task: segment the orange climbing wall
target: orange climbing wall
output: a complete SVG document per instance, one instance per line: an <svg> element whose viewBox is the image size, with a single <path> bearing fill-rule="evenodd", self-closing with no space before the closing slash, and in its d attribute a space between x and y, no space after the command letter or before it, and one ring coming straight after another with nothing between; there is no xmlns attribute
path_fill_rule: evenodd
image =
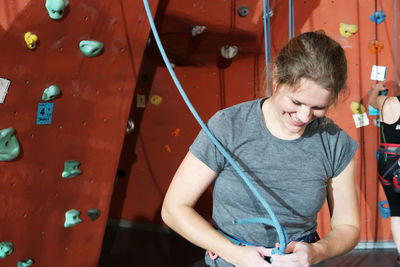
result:
<svg viewBox="0 0 400 267"><path fill-rule="evenodd" d="M239 0L225 1L203 1L172 0L160 1L156 21L169 58L176 66L175 71L183 87L202 118L206 120L219 109L264 95L264 66L262 12L262 1ZM381 218L377 209L377 202L386 199L377 181L375 153L377 148L378 130L373 123L374 116L369 116L370 126L356 128L349 105L353 101L363 102L367 107L368 92L375 82L370 80L371 67L375 64L388 66L386 85L391 89L390 94L394 95L394 1L365 0L333 1L310 0L306 1L294 1L296 33L322 29L344 46L348 59L349 76L347 96L340 100L336 108L329 115L361 145L357 153L357 181L362 224L361 241L379 241L392 240L388 221ZM146 50L135 93L146 96L146 107L137 107L135 100L130 115L135 121L135 130L126 136L119 166L121 174L115 187L110 214L111 218L133 222L161 225L160 208L172 176L200 128L186 107L161 60L153 41ZM271 22L272 47L274 55L288 39L288 1L270 1L274 13ZM225 44L238 45L239 53L231 62L222 60L219 54L220 47ZM360 31L347 39L339 34L339 22L358 25ZM324 236L329 230L329 212L325 206L319 216L319 232ZM211 196L210 191L199 201L199 211L210 219ZM368 50L368 42L375 39L382 41L385 47L379 55L371 55ZM386 20L378 25L368 19L377 10L383 10L387 15ZM191 30L193 25L204 25L208 29L201 35L192 37ZM237 9L242 6L249 6L250 14L244 18L237 16ZM162 97L162 104L155 106L149 101L154 94Z"/></svg>
<svg viewBox="0 0 400 267"><path fill-rule="evenodd" d="M18 158L10 162L0 162L0 241L11 241L14 245L14 253L0 261L0 266L16 266L18 260L33 259L36 266L97 266L116 173L137 78L149 32L149 25L144 19L144 9L139 2L124 0L117 1L97 0L71 1L64 18L59 21L52 20L48 15L44 5L46 1L20 0L14 1L0 0L0 76L12 81L5 103L0 105L0 130L13 126L21 146L21 152ZM52 84L57 84L63 93L54 100L54 110L51 125L36 125L36 111L44 89ZM78 43L85 39L94 39L104 43L104 51L97 57L87 58L79 51ZM70 179L61 179L65 160L76 160L80 162L81 175ZM82 223L70 228L64 228L64 213L71 209L80 210ZM24 34L28 31L38 35L40 43L35 51L29 51L24 42ZM93 222L86 214L89 209L99 209L102 215ZM154 12L159 2L154 0L149 2Z"/></svg>

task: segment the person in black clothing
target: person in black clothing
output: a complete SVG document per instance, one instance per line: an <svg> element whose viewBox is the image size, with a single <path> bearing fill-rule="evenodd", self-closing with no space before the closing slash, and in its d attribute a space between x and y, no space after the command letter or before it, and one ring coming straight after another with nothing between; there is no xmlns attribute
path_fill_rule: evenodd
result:
<svg viewBox="0 0 400 267"><path fill-rule="evenodd" d="M400 266L400 96L388 96L381 92L387 91L387 88L382 84L376 84L371 91L368 101L371 106L379 110L380 128L380 150L378 162L378 176L382 185L388 201L391 214L391 229L394 241L396 245L398 254L397 261L397 266Z"/></svg>

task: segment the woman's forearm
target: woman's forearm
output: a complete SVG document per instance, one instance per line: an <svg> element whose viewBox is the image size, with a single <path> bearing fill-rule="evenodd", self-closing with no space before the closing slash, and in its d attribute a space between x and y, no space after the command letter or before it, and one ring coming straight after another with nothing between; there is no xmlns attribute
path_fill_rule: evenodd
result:
<svg viewBox="0 0 400 267"><path fill-rule="evenodd" d="M318 263L327 259L341 255L349 251L354 248L357 244L359 240L360 229L356 226L350 225L341 225L333 228L331 232L327 234L324 238L313 244L312 243L314 251L313 264Z"/></svg>

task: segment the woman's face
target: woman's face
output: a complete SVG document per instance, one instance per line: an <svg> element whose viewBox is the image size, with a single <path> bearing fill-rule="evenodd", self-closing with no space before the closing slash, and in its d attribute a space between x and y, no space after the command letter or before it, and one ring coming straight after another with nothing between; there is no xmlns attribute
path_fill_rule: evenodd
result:
<svg viewBox="0 0 400 267"><path fill-rule="evenodd" d="M317 118L322 117L326 114L330 105L331 95L330 91L320 86L313 81L308 79L302 79L299 83L297 88L294 88L287 85L283 85L275 92L273 97L276 104L275 106L278 110L278 115L283 125L284 130L286 130L289 135L297 134L301 135L304 131L307 125L313 120Z"/></svg>

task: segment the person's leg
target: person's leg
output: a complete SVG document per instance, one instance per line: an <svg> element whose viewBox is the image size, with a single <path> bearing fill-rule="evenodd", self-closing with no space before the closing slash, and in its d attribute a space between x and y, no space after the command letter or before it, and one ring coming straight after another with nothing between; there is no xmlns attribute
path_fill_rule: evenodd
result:
<svg viewBox="0 0 400 267"><path fill-rule="evenodd" d="M396 262L398 267L399 265L400 267L400 217L396 217L391 217L391 229L393 238L397 248L398 256Z"/></svg>
<svg viewBox="0 0 400 267"><path fill-rule="evenodd" d="M396 245L398 254L400 254L400 217L391 217L391 229L394 241Z"/></svg>

